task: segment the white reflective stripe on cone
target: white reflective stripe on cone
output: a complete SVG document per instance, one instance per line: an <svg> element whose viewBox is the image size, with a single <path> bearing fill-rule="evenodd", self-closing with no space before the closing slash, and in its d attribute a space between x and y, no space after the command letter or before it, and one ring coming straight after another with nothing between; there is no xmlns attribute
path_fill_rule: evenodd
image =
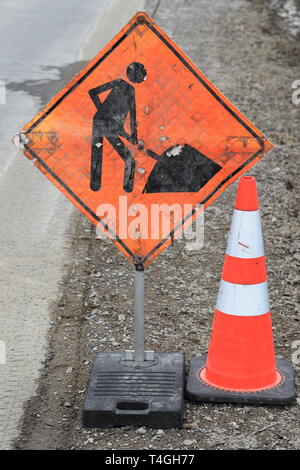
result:
<svg viewBox="0 0 300 470"><path fill-rule="evenodd" d="M221 280L216 309L226 314L241 316L253 316L262 315L269 312L268 284L266 282L248 285L236 284Z"/></svg>
<svg viewBox="0 0 300 470"><path fill-rule="evenodd" d="M256 258L264 255L264 249L259 210L253 211L243 211L235 209L233 215L228 241L226 254L234 257L245 258Z"/></svg>

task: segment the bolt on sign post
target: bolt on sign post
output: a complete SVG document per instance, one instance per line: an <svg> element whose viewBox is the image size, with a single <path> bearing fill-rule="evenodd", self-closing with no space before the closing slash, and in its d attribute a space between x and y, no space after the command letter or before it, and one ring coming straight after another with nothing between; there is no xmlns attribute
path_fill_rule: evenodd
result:
<svg viewBox="0 0 300 470"><path fill-rule="evenodd" d="M136 268L135 349L121 354L99 354L96 360L85 405L84 421L87 427L133 423L164 427L180 426L182 418L183 374L183 355L178 353L156 353L144 350L144 320L143 305L144 269L210 204L234 181L262 158L273 146L255 126L248 121L195 66L146 13L137 13L115 38L23 129L19 137L26 155L61 192L104 233L108 236ZM168 207L172 213L166 224Z"/></svg>

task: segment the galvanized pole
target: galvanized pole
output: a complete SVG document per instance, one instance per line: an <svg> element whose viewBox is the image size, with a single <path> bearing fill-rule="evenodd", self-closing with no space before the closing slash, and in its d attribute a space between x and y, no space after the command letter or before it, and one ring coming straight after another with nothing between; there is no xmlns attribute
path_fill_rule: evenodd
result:
<svg viewBox="0 0 300 470"><path fill-rule="evenodd" d="M145 358L144 343L144 280L145 276L143 263L135 265L135 326L134 349L134 360L137 362L144 362Z"/></svg>

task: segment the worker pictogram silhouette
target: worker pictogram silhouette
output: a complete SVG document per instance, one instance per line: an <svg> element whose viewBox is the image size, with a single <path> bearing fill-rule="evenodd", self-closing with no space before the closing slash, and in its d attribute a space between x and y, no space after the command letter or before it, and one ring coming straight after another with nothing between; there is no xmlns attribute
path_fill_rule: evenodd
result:
<svg viewBox="0 0 300 470"><path fill-rule="evenodd" d="M91 152L91 168L90 189L97 192L101 187L103 144L103 138L105 137L125 163L123 187L126 192L132 192L134 180L135 162L132 153L123 142L120 137L122 137L132 144L137 144L136 104L135 103L135 91L134 86L122 79L117 79L89 90L89 94L97 109L93 119L92 149ZM143 64L137 62L133 62L127 67L126 74L131 83L140 83L146 79L147 72ZM130 126L131 134L127 133L124 128L125 121L129 112L130 119ZM111 90L109 94L103 102L100 101L99 94Z"/></svg>

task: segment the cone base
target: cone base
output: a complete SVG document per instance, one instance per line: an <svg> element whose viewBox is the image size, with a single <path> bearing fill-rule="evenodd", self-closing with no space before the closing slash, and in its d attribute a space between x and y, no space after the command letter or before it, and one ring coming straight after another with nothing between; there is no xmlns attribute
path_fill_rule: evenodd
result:
<svg viewBox="0 0 300 470"><path fill-rule="evenodd" d="M193 401L210 402L235 403L253 404L262 405L260 404L279 405L283 405L292 404L295 398L294 377L293 371L291 363L281 358L276 358L276 366L283 380L277 385L271 388L254 391L240 391L224 390L205 383L199 376L201 371L205 369L206 361L206 356L200 356L195 358L191 361L186 388L186 392L188 399Z"/></svg>
<svg viewBox="0 0 300 470"><path fill-rule="evenodd" d="M254 388L250 390L248 389L244 389L240 388L236 389L232 389L224 387L221 387L211 382L207 379L206 372L206 368L203 369L198 372L198 377L204 382L208 385L221 390L225 390L245 393L248 392L254 392L258 391L265 390L278 386L283 380L283 378L281 374L277 371L276 372L276 378L274 382L269 387Z"/></svg>

